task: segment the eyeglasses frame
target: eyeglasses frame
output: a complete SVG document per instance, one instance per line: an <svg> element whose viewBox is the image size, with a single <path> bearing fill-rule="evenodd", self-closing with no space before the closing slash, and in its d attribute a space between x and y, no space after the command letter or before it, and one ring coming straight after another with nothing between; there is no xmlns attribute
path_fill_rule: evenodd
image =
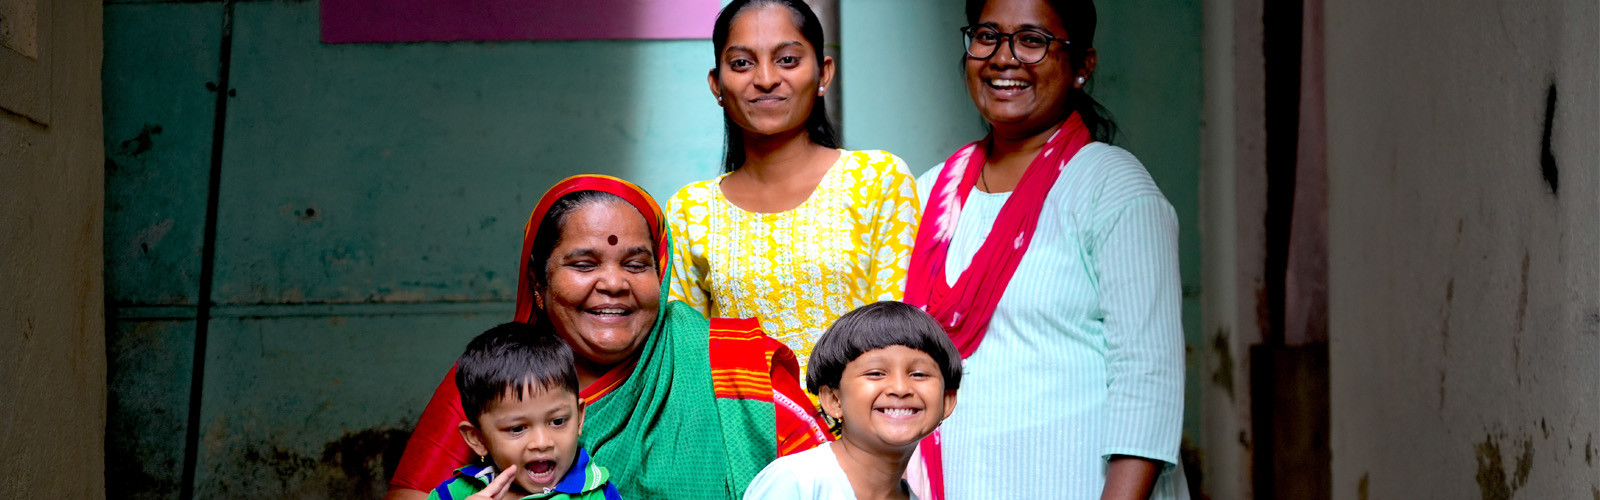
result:
<svg viewBox="0 0 1600 500"><path fill-rule="evenodd" d="M990 26L978 25L970 25L959 28L963 35L965 44L964 51L968 57L978 60L988 60L999 52L999 46L997 42L995 49L986 56L980 57L973 54L970 50L978 30L983 29L993 30L997 36L1006 41L1014 59L1024 64L1036 64L1048 57L1050 42L1058 42L1070 49L1072 45L1070 40L1054 36L1048 33L1032 28L1027 28L1008 33L1002 32ZM1045 38L1044 51L1037 60L1025 61L1015 51L1016 35L1026 32L1031 32Z"/></svg>

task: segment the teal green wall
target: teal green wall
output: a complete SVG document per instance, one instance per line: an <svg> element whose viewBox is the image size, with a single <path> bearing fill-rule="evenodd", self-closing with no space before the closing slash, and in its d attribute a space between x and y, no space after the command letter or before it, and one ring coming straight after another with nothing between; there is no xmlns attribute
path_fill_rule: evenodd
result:
<svg viewBox="0 0 1600 500"><path fill-rule="evenodd" d="M1185 434L1193 441L1199 436L1199 367L1194 353L1200 352L1200 287L1199 178L1201 101L1200 52L1201 7L1199 1L1103 0L1097 3L1099 23L1095 42L1100 63L1089 90L1110 110L1121 129L1120 143L1143 162L1178 212L1180 227L1180 262L1184 292L1183 313L1189 356ZM885 149L905 159L916 174L932 167L957 149L986 133L962 82L960 26L965 25L964 0L841 0L841 28L845 141L849 147Z"/></svg>
<svg viewBox="0 0 1600 500"><path fill-rule="evenodd" d="M205 361L196 497L303 498L366 496L379 492L420 409L467 338L510 317L518 245L527 212L546 186L564 176L585 172L608 173L637 181L659 198L718 171L722 144L720 116L704 80L711 61L709 41L606 41L353 45L320 44L316 2L241 2L234 5L232 50L221 53L224 6L218 2L117 1L105 5L106 242L109 374L107 460L108 497L173 498L179 489L194 351L203 227L216 108L208 86L228 61L233 92L223 119L215 284ZM958 74L960 3L947 0L841 0L841 28L845 146L890 150L920 172L983 133ZM1101 65L1096 91L1119 118L1129 147L1145 162L1180 212L1187 323L1197 335L1198 232L1199 8L1195 0L1174 4L1143 1L1102 6Z"/></svg>
<svg viewBox="0 0 1600 500"><path fill-rule="evenodd" d="M884 149L904 159L917 175L942 161L956 149L984 135L983 119L974 110L962 79L960 27L965 25L963 1L943 0L840 0L841 58L844 139L847 147L859 149Z"/></svg>

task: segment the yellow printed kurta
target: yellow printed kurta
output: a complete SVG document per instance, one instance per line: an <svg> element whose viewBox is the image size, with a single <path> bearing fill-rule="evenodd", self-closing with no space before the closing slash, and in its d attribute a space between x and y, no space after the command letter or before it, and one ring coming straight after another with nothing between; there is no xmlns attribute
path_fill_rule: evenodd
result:
<svg viewBox="0 0 1600 500"><path fill-rule="evenodd" d="M858 307L879 300L902 300L908 264L921 212L913 178L902 160L884 151L844 151L807 200L793 209L778 213L753 213L737 208L724 197L719 186L723 176L685 186L668 201L668 216L676 249L670 298L688 303L710 317L758 317L767 334L787 344L799 357L802 380L813 344L836 318Z"/></svg>

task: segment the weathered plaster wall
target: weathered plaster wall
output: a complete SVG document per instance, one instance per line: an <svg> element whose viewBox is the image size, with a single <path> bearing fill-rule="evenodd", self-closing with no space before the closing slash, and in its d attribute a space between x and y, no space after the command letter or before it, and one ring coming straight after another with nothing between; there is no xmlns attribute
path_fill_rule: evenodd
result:
<svg viewBox="0 0 1600 500"><path fill-rule="evenodd" d="M91 499L105 497L104 460L106 366L102 288L102 177L100 73L101 49L101 10L98 2L77 0L44 0L37 3L36 57L25 59L12 49L0 46L0 56L22 63L0 73L0 138L0 451L0 497L38 496ZM40 89L44 94L23 96L21 89ZM30 102L18 107L21 97Z"/></svg>
<svg viewBox="0 0 1600 500"><path fill-rule="evenodd" d="M1542 2L1346 0L1326 3L1329 203L1330 354L1334 498L1600 498L1600 397L1600 150L1600 69L1600 11L1592 0Z"/></svg>
<svg viewBox="0 0 1600 500"><path fill-rule="evenodd" d="M1266 328L1264 286L1266 188L1264 110L1264 67L1261 0L1205 0L1203 10L1204 125L1202 129L1200 203L1203 266L1202 322L1201 417L1202 488L1214 499L1252 499L1252 445L1249 347L1262 341Z"/></svg>

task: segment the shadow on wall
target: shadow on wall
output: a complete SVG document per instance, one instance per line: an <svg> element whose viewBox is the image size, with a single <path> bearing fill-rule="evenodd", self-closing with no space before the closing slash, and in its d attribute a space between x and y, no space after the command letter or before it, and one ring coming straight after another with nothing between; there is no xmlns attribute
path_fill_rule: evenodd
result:
<svg viewBox="0 0 1600 500"><path fill-rule="evenodd" d="M317 2L163 3L120 1L106 4L105 112L107 187L106 237L109 367L107 481L124 498L181 497L186 447L194 454L193 497L291 498L360 497L381 494L418 413L467 339L510 316L524 221L545 187L575 173L604 173L634 180L663 200L681 185L716 173L722 148L720 114L704 84L712 53L707 40L484 42L331 45L319 42ZM213 143L221 146L211 315L197 319ZM187 443L189 407L200 404L198 439ZM191 368L202 362L201 398L191 398ZM209 325L204 352L195 355L197 321ZM215 105L219 90L229 95L220 120ZM223 51L224 26L231 26L231 47Z"/></svg>

